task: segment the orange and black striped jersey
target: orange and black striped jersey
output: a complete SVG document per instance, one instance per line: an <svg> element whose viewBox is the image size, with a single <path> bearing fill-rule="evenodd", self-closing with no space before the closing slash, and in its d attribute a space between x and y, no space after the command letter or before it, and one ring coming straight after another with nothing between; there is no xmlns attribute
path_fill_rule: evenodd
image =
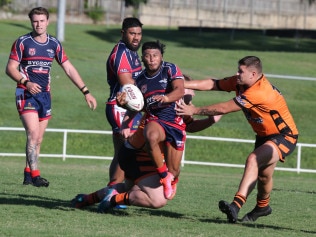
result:
<svg viewBox="0 0 316 237"><path fill-rule="evenodd" d="M234 91L236 92L236 96L234 99L235 103L241 107L248 121L258 136L268 136L274 134L295 135L299 135L293 118L290 112L283 96L279 90L269 82L265 76L263 75L255 84L248 88L244 88L243 86L237 84L237 76L228 77L221 80L216 80L217 89L229 92Z"/></svg>

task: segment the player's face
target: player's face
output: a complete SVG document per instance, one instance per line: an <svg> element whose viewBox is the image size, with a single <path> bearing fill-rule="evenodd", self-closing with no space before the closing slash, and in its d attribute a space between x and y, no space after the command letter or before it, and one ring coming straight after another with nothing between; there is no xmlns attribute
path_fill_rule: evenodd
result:
<svg viewBox="0 0 316 237"><path fill-rule="evenodd" d="M147 72L150 75L154 75L160 68L163 58L161 53L159 49L148 49L143 52L142 59L143 62Z"/></svg>
<svg viewBox="0 0 316 237"><path fill-rule="evenodd" d="M248 86L251 85L252 81L254 80L251 80L255 77L256 73L253 69L252 67L246 67L245 65L241 65L238 67L237 78L237 83L240 85L244 85Z"/></svg>
<svg viewBox="0 0 316 237"><path fill-rule="evenodd" d="M46 15L43 14L39 15L36 14L32 16L31 25L32 23L33 33L36 33L34 34L39 35L46 34L47 30L47 27L49 23L49 21L46 16Z"/></svg>
<svg viewBox="0 0 316 237"><path fill-rule="evenodd" d="M137 51L139 49L142 37L142 28L140 27L131 27L126 30L122 31L122 39L123 41L129 49L133 51Z"/></svg>

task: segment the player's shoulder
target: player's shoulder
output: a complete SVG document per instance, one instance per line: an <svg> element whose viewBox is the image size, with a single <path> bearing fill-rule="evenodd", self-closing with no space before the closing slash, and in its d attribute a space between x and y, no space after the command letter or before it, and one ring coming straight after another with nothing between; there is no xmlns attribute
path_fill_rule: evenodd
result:
<svg viewBox="0 0 316 237"><path fill-rule="evenodd" d="M176 65L174 63L163 61L162 64L163 67L175 67Z"/></svg>
<svg viewBox="0 0 316 237"><path fill-rule="evenodd" d="M49 34L47 34L47 38L48 38L50 42L53 42L57 44L61 44L59 40L54 36Z"/></svg>
<svg viewBox="0 0 316 237"><path fill-rule="evenodd" d="M27 39L30 39L31 37L31 33L27 33L27 34L22 35L18 37L16 41L23 41Z"/></svg>

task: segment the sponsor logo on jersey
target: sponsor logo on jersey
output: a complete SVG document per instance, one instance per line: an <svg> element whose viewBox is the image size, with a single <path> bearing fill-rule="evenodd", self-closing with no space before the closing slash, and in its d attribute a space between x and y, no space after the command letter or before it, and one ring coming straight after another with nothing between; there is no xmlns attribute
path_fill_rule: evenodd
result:
<svg viewBox="0 0 316 237"><path fill-rule="evenodd" d="M54 55L54 50L52 49L47 49L48 54L50 58L54 58L55 54Z"/></svg>
<svg viewBox="0 0 316 237"><path fill-rule="evenodd" d="M36 53L36 49L34 48L29 48L29 54L30 56L34 56Z"/></svg>

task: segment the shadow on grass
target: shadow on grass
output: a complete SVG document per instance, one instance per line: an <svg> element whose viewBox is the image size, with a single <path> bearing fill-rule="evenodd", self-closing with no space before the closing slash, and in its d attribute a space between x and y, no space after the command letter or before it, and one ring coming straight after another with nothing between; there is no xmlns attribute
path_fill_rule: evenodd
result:
<svg viewBox="0 0 316 237"><path fill-rule="evenodd" d="M0 193L0 204L11 205L35 206L51 209L58 209L67 211L71 210L71 208L70 201L68 201L46 197L34 195L14 194L15 195L4 193Z"/></svg>
<svg viewBox="0 0 316 237"><path fill-rule="evenodd" d="M268 36L262 31L250 31L245 30L241 31L235 30L220 31L212 30L206 32L195 30L185 31L181 31L177 29L143 29L143 38L142 42L155 40L159 40L168 45L170 42L178 46L183 47L206 48L212 49L231 50L271 51L294 52L316 52L316 40L309 38L289 37L291 38L283 37ZM105 29L107 30L100 31L88 30L86 33L105 41L115 44L120 34L117 29Z"/></svg>
<svg viewBox="0 0 316 237"><path fill-rule="evenodd" d="M282 231L282 230L286 231L301 232L307 234L316 234L316 231L304 230L299 230L291 228L279 226L271 225L260 224L252 223L242 223L238 222L234 224L228 223L227 220L219 219L202 219L199 221L204 222L205 222L217 224L238 225L240 225L246 227L257 229L266 229L277 230Z"/></svg>
<svg viewBox="0 0 316 237"><path fill-rule="evenodd" d="M11 26L22 28L27 30L28 32L25 33L27 33L31 31L32 31L32 28L30 26L26 26L25 24L20 23L16 23L8 22L7 24Z"/></svg>

